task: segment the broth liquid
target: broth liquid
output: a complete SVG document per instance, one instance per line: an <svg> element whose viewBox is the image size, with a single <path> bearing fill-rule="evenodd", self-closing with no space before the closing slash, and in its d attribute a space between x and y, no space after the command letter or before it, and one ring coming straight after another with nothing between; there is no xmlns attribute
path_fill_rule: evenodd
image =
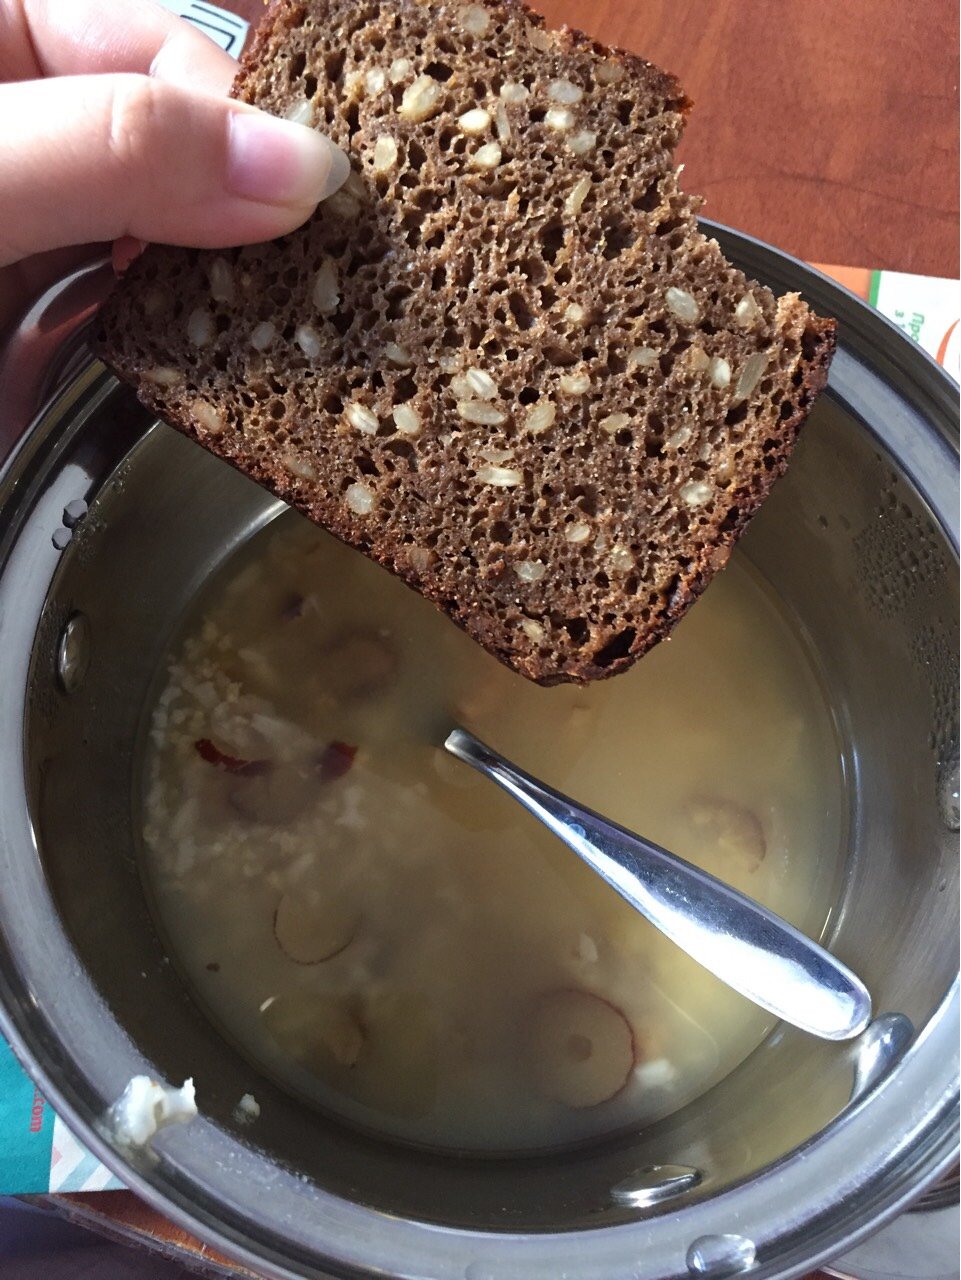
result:
<svg viewBox="0 0 961 1280"><path fill-rule="evenodd" d="M563 1146L650 1122L675 1110L730 1072L767 1035L774 1021L681 953L498 788L440 749L449 726L461 723L532 774L717 875L817 938L827 917L843 847L844 801L841 760L829 710L806 652L770 592L739 553L677 629L628 673L588 687L539 688L504 668L400 582L293 514L257 534L214 581L175 649L150 719L144 783L144 867L153 902L171 949L203 1007L257 1067L309 1102L369 1131L436 1148L502 1153Z"/></svg>

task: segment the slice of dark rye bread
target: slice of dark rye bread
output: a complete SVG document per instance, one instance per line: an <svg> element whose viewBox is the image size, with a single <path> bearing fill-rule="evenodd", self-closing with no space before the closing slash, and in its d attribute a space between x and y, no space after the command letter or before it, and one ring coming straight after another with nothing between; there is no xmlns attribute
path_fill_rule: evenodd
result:
<svg viewBox="0 0 961 1280"><path fill-rule="evenodd" d="M221 253L150 247L102 311L101 354L150 409L406 580L503 662L540 684L597 679L622 671L671 629L709 581L784 467L834 352L834 323L814 316L795 294L779 299L732 267L696 224L699 199L680 193L672 154L690 106L676 79L637 57L601 47L574 30L550 31L522 4L400 0L281 0L270 8L234 84L236 97L325 131L351 155L353 175L303 228L280 240Z"/></svg>

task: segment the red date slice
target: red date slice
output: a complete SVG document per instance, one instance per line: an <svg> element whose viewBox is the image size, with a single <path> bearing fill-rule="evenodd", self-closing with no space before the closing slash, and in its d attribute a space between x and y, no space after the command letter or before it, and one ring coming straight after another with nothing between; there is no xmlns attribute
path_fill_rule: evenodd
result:
<svg viewBox="0 0 961 1280"><path fill-rule="evenodd" d="M321 754L318 761L318 769L319 777L322 782L334 781L345 775L352 767L358 747L338 741L331 741Z"/></svg>
<svg viewBox="0 0 961 1280"><path fill-rule="evenodd" d="M362 700L370 697L385 688L394 677L397 669L397 655L385 639L370 631L356 630L342 634L323 650L319 657L326 687L333 694L346 701Z"/></svg>
<svg viewBox="0 0 961 1280"><path fill-rule="evenodd" d="M622 1011L603 998L582 989L561 989L541 995L530 1011L525 1026L527 1065L540 1091L547 1097L572 1108L587 1108L609 1101L624 1088L635 1065L636 1049L633 1031Z"/></svg>
<svg viewBox="0 0 961 1280"><path fill-rule="evenodd" d="M687 806L688 821L699 842L702 853L708 857L718 858L726 869L753 872L760 866L766 856L766 840L762 824L754 812L732 801L711 797L694 797Z"/></svg>
<svg viewBox="0 0 961 1280"><path fill-rule="evenodd" d="M219 747L212 739L203 738L195 742L195 748L202 759L243 782L230 789L229 802L235 811L250 821L276 825L295 820L306 810L315 794L317 785L334 781L342 777L351 769L358 747L334 740L325 747L312 766L279 764L267 759L247 759L230 754Z"/></svg>
<svg viewBox="0 0 961 1280"><path fill-rule="evenodd" d="M356 935L360 921L360 913L356 906L341 894L311 890L283 893L274 912L273 929L277 944L289 959L298 964L311 965L323 963L336 957L348 947Z"/></svg>
<svg viewBox="0 0 961 1280"><path fill-rule="evenodd" d="M304 813L316 793L317 780L307 771L291 765L278 765L265 774L245 777L244 781L231 788L229 799L234 810L249 820L275 826L294 821Z"/></svg>
<svg viewBox="0 0 961 1280"><path fill-rule="evenodd" d="M224 751L210 738L200 738L195 743L195 749L203 760L236 776L249 777L265 776L273 769L272 761L265 759L245 759Z"/></svg>
<svg viewBox="0 0 961 1280"><path fill-rule="evenodd" d="M303 614L305 603L304 597L298 593L291 593L282 604L280 614L281 620L285 622L290 622L300 618Z"/></svg>

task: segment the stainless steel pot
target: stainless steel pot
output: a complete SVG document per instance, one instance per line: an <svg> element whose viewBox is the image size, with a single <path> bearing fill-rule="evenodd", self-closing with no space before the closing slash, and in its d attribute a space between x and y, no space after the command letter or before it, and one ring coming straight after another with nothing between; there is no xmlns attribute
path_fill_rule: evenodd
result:
<svg viewBox="0 0 961 1280"><path fill-rule="evenodd" d="M847 869L827 935L830 945L867 980L882 1018L853 1046L828 1045L781 1027L733 1074L682 1112L634 1136L551 1158L465 1160L414 1152L359 1136L303 1107L255 1071L204 1019L167 960L147 908L137 869L136 744L153 674L184 608L223 558L283 507L171 430L157 425L87 356L72 324L56 334L58 354L44 365L72 373L10 454L0 485L0 774L0 1025L56 1109L100 1157L155 1206L218 1247L271 1276L384 1276L439 1280L618 1280L695 1275L795 1276L848 1248L904 1207L956 1159L958 1071L957 395L950 381L893 327L829 281L759 244L718 228L724 249L747 271L780 290L800 287L818 309L839 317L841 344L829 384L790 470L741 546L779 594L816 652L845 749L850 801ZM152 1159L116 1152L95 1124L132 1075L146 1071L174 1081L196 1077L202 1118L160 1136ZM37 311L20 340L35 348L48 335L51 304L71 315L66 293ZM239 1096L253 1090L263 1110L255 1130L240 1130L231 1113ZM0 433L9 440L21 427L0 390Z"/></svg>

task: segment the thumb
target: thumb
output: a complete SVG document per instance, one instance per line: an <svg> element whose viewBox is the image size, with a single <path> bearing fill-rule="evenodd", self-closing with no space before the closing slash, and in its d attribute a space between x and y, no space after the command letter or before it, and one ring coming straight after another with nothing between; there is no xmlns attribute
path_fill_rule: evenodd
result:
<svg viewBox="0 0 961 1280"><path fill-rule="evenodd" d="M138 74L62 77L0 85L0 267L42 250L131 236L141 239L200 247L218 247L272 239L302 224L320 201L337 190L349 173L348 157L322 135L302 125L278 119L245 104Z"/></svg>

